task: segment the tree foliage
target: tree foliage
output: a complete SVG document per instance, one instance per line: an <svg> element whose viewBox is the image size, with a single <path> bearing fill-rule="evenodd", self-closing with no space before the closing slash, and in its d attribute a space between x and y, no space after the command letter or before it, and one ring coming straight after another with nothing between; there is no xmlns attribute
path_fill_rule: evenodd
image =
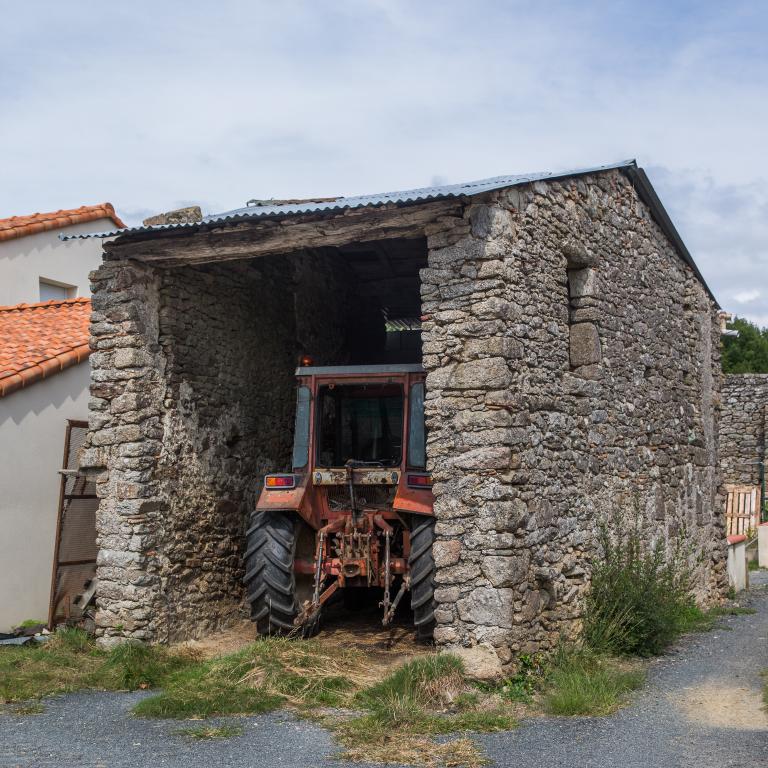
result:
<svg viewBox="0 0 768 768"><path fill-rule="evenodd" d="M724 373L768 373L768 328L761 329L756 325L744 319L738 318L728 325L739 332L738 337L723 337L722 365Z"/></svg>

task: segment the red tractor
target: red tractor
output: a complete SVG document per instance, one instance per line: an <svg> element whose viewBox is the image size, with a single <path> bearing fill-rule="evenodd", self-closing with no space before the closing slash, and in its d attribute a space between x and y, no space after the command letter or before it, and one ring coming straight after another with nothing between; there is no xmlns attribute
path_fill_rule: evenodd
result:
<svg viewBox="0 0 768 768"><path fill-rule="evenodd" d="M351 602L365 590L379 589L384 626L389 625L404 594L409 591L417 637L429 640L434 628L433 496L426 461L424 412L425 374L421 365L381 365L361 367L302 367L297 370L298 390L292 473L268 475L247 533L244 577L252 617L260 634L313 634L317 629L322 608L339 590Z"/></svg>

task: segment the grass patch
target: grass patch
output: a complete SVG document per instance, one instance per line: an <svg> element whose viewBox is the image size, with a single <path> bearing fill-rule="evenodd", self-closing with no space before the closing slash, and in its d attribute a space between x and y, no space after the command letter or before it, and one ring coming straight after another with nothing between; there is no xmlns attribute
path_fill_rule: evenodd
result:
<svg viewBox="0 0 768 768"><path fill-rule="evenodd" d="M611 714L626 702L628 693L640 687L644 682L645 674L642 670L584 648L561 650L555 657L548 675L544 701L547 713L567 716L582 715L601 716Z"/></svg>
<svg viewBox="0 0 768 768"><path fill-rule="evenodd" d="M240 685L232 678L228 684L226 676L214 668L204 665L182 673L173 677L164 691L156 695L138 702L133 709L134 714L141 717L177 719L205 718L219 716L263 713L279 707L283 702L281 698L267 694L263 690Z"/></svg>
<svg viewBox="0 0 768 768"><path fill-rule="evenodd" d="M40 702L36 700L26 702L16 703L7 706L7 709L1 710L13 715L34 715L43 713L45 709L44 705Z"/></svg>
<svg viewBox="0 0 768 768"><path fill-rule="evenodd" d="M106 690L132 690L163 685L171 673L197 662L190 654L174 653L162 647L133 644L120 645L108 651L100 648L85 632L77 629L61 629L50 636L50 640L41 645L34 644L18 647L6 647L0 650L0 700L7 703L36 699L52 695L90 688Z"/></svg>
<svg viewBox="0 0 768 768"><path fill-rule="evenodd" d="M170 675L159 694L141 701L134 708L134 714L145 717L182 718L261 713L289 704L301 709L348 706L359 689L374 680L364 653L355 650L326 646L318 639L299 641L282 638L264 638L236 653L196 664Z"/></svg>
<svg viewBox="0 0 768 768"><path fill-rule="evenodd" d="M235 725L224 725L220 726L201 726L179 729L176 732L177 734L193 740L204 741L220 740L240 736L244 731L244 727Z"/></svg>
<svg viewBox="0 0 768 768"><path fill-rule="evenodd" d="M363 651L323 643L322 639L300 641L266 637L234 654L202 662L169 675L162 692L136 704L133 711L137 716L171 718L202 718L225 715L258 713L289 705L334 731L346 759L421 765L441 765L472 768L486 763L477 745L466 737L436 742L433 737L466 732L506 730L517 725L510 711L500 702L492 706L466 681L460 659L446 654L427 654L399 667L385 677ZM362 715L339 717L338 711L325 713L325 708L362 710Z"/></svg>
<svg viewBox="0 0 768 768"><path fill-rule="evenodd" d="M460 659L447 654L425 656L407 663L379 682L364 689L356 695L354 703L367 712L363 715L339 722L332 726L344 749L341 758L355 761L392 762L410 765L442 765L471 767L484 765L486 761L477 745L466 737L436 743L433 736L457 733L509 730L517 725L512 713L500 703L488 704L466 681Z"/></svg>
<svg viewBox="0 0 768 768"><path fill-rule="evenodd" d="M168 681L170 675L180 670L194 666L197 659L189 654L173 653L160 646L152 646L136 643L124 643L111 649L100 671L102 676L121 689L133 690L158 687Z"/></svg>
<svg viewBox="0 0 768 768"><path fill-rule="evenodd" d="M466 680L460 660L447 654L426 654L394 669L371 659L368 651L316 638L308 641L263 638L233 654L207 659L161 647L126 643L106 651L80 630L63 630L55 633L46 644L4 648L0 653L0 695L3 701L38 711L40 697L88 688L112 690L161 688L156 694L140 700L133 709L136 716L179 719L262 713L285 705L306 716L317 718L334 733L347 758L416 765L440 765L471 768L485 764L485 757L467 733L506 730L516 725L510 701L495 691L480 690ZM215 739L238 735L228 726L199 724L180 732L191 739ZM343 712L350 710L358 712L350 717Z"/></svg>
<svg viewBox="0 0 768 768"><path fill-rule="evenodd" d="M766 710L768 711L768 668L762 672L762 676L764 680L763 694L763 698Z"/></svg>
<svg viewBox="0 0 768 768"><path fill-rule="evenodd" d="M718 618L728 616L750 615L755 613L754 609L746 607L725 605L727 606L715 606L707 610L702 610L696 606L692 606L689 610L681 616L680 627L681 632L703 632L712 630L716 625Z"/></svg>
<svg viewBox="0 0 768 768"><path fill-rule="evenodd" d="M336 738L343 748L337 759L355 762L372 762L388 764L423 766L454 766L458 768L475 768L488 764L487 760L476 742L467 736L440 742L435 741L431 734L424 734L418 730L393 729L374 716L369 715L344 722L334 728Z"/></svg>
<svg viewBox="0 0 768 768"><path fill-rule="evenodd" d="M8 646L0 649L0 698L4 703L26 700L89 687L94 667L100 660L94 645L88 643L86 634L71 630L62 630L55 633L45 645Z"/></svg>
<svg viewBox="0 0 768 768"><path fill-rule="evenodd" d="M437 743L433 737L457 733L506 730L517 724L502 702L489 707L481 694L466 681L460 660L447 654L430 654L414 659L381 679L381 671L363 651L323 643L322 639L300 641L266 637L236 653L186 667L168 676L163 691L136 704L133 713L142 717L185 718L259 713L288 705L334 731L346 759L421 765L447 765L470 768L486 763L478 747L467 736ZM344 718L333 712L323 714L326 708L362 710L362 714Z"/></svg>
<svg viewBox="0 0 768 768"><path fill-rule="evenodd" d="M462 663L457 657L447 654L432 654L409 662L400 667L383 680L361 691L356 697L356 701L367 709L389 719L397 720L401 709L421 709L425 707L439 708L451 702L465 687Z"/></svg>

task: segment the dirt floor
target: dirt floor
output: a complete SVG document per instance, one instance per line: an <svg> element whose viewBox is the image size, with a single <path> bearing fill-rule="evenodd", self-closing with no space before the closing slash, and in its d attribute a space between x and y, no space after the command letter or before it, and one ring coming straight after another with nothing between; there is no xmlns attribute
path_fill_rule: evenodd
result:
<svg viewBox="0 0 768 768"><path fill-rule="evenodd" d="M381 612L374 599L360 609L351 610L338 603L329 607L324 613L321 634L324 643L343 645L365 651L376 664L384 668L400 664L413 657L434 651L434 647L416 641L410 617L406 611L397 616L393 625L384 629L381 624ZM235 652L255 641L256 637L254 626L249 620L242 619L229 628L198 640L184 642L178 645L196 650L206 658Z"/></svg>

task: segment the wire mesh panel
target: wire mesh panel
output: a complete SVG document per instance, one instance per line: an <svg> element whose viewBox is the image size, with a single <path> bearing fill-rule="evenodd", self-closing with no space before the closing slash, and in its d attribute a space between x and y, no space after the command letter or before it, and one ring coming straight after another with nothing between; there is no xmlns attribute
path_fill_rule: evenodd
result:
<svg viewBox="0 0 768 768"><path fill-rule="evenodd" d="M96 513L98 506L94 482L79 472L79 457L87 432L87 422L77 421L68 421L65 434L64 454L58 514L49 617L50 627L60 623L83 618L89 590L95 577L96 561L98 550L96 542Z"/></svg>

